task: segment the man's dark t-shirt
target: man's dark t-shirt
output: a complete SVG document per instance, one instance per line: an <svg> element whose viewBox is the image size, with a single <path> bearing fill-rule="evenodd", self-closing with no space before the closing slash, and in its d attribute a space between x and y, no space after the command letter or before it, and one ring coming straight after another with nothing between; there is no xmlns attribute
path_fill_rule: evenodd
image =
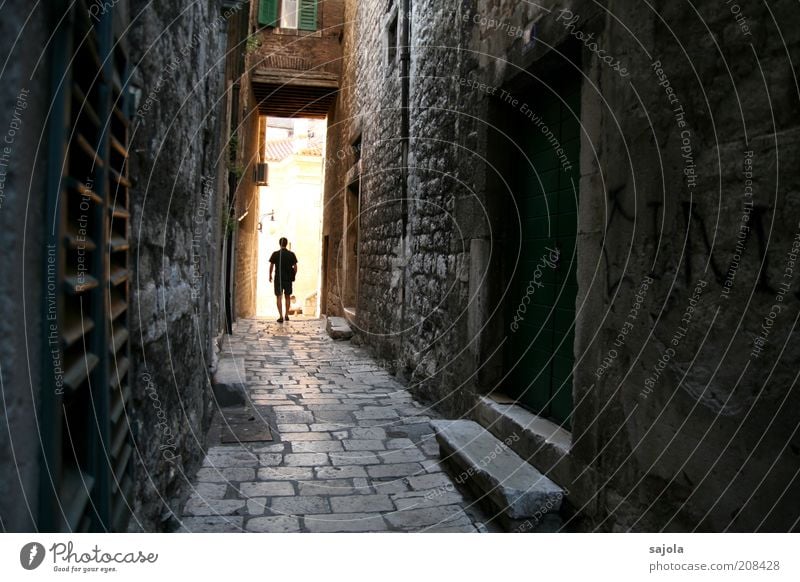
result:
<svg viewBox="0 0 800 582"><path fill-rule="evenodd" d="M275 264L275 280L284 283L288 283L294 280L293 266L298 263L297 259L295 254L287 249L281 249L271 254L270 263Z"/></svg>

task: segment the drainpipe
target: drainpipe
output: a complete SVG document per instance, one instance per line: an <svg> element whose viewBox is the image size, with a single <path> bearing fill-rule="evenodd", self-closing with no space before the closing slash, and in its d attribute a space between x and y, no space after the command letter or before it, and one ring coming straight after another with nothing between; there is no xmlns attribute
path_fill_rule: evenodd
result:
<svg viewBox="0 0 800 582"><path fill-rule="evenodd" d="M408 219L408 174L410 127L409 102L410 98L410 22L411 0L400 0L400 46L399 53L400 61L401 107L401 194L403 251L404 259L407 259ZM406 304L405 299L405 284L406 276L403 277L400 326L401 331L405 329ZM404 275L407 269L407 264L404 268Z"/></svg>
<svg viewBox="0 0 800 582"><path fill-rule="evenodd" d="M401 0L400 5L401 30L400 37L400 70L401 92L401 128L402 162L401 166L402 184L403 233L406 235L408 206L407 202L408 186L407 182L408 176L409 143L410 133L409 98L410 90L410 79L409 75L410 65L410 49L409 45L410 33L410 18L411 0Z"/></svg>

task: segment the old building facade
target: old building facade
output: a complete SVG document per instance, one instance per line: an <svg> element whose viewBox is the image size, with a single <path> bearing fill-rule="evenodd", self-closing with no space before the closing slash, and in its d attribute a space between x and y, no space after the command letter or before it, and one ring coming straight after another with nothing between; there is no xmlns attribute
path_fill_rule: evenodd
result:
<svg viewBox="0 0 800 582"><path fill-rule="evenodd" d="M375 359L368 363L355 346L336 350L310 321L289 345L318 393L306 410L282 393L287 440L253 463L284 463L287 455L310 454L322 469L346 452L328 423L358 420L350 439L379 441L372 472L394 480L383 440L411 441L422 471L438 471L438 450L428 423L437 415L474 419L565 492L557 527L569 531L796 531L800 466L794 337L800 299L798 199L797 63L800 43L787 2L746 6L723 0L690 9L672 2L520 2L513 0L203 0L186 4L139 0L30 3L10 0L0 7L0 53L8 56L0 89L0 314L0 531L172 531L207 449L207 434L218 405L212 383L222 342L236 320L256 313L261 186L270 183L265 116L327 119L319 306L324 315L344 317ZM338 378L337 399L357 387L368 398L400 397L400 412L332 402L325 374ZM292 367L269 364L262 345L244 360L272 390ZM239 358L270 329L251 320L228 360ZM326 443L312 452L297 427L321 419ZM406 433L367 438L383 414L396 417ZM431 417L395 384L398 378L432 409ZM249 499L227 499L224 486L218 500L249 512ZM323 354L332 369L315 372L314 354ZM377 363L377 389L361 381ZM260 407L272 406L267 388L259 387ZM351 371L338 353L359 361ZM221 446L234 466L236 452Z"/></svg>
<svg viewBox="0 0 800 582"><path fill-rule="evenodd" d="M156 531L164 528L171 509L163 500L180 494L186 471L192 471L202 458L213 403L207 373L215 358L214 339L224 331L224 222L229 172L221 153L226 117L232 105L224 86L228 31L234 30L243 5L235 2L197 2L187 9L134 1L113 3L53 2L33 8L23 2L4 6L3 53L14 61L2 89L4 103L27 101L14 123L17 135L0 218L9 253L4 252L2 374L5 398L2 445L3 487L0 511L3 531ZM10 29L24 30L17 43Z"/></svg>
<svg viewBox="0 0 800 582"><path fill-rule="evenodd" d="M346 3L342 84L329 130L324 233L326 262L325 312L349 317L359 340L409 382L415 392L449 415L475 417L497 434L505 430L492 410L535 412L517 452L568 492L568 524L576 529L785 530L797 526L798 465L793 328L798 306L798 283L792 267L796 251L796 172L780 161L797 150L796 87L797 34L779 25L784 7L708 3L692 12L674 3L513 2L390 0Z"/></svg>
<svg viewBox="0 0 800 582"><path fill-rule="evenodd" d="M326 119L338 90L341 65L343 0L290 0L258 0L250 3L250 35L247 42L244 73L240 81L243 93L243 116L234 131L241 149L240 168L243 176L236 214L237 233L235 274L236 286L236 316L255 316L257 301L258 227L260 214L256 168L260 164L267 164L263 120L264 116Z"/></svg>
<svg viewBox="0 0 800 582"><path fill-rule="evenodd" d="M324 118L338 86L342 2L299 2L294 20L287 1L204 0L187 6L137 1L95 2L83 1L38 5L31 14L23 2L3 5L3 52L15 63L5 71L2 100L10 114L2 163L1 225L6 252L2 257L3 342L0 346L0 378L4 396L0 461L5 476L0 484L0 528L4 531L161 531L175 528L175 506L188 495L189 479L203 458L211 418L218 407L211 382L223 336L236 318L254 314L257 259L258 185L262 179L263 136L259 131L264 114Z"/></svg>

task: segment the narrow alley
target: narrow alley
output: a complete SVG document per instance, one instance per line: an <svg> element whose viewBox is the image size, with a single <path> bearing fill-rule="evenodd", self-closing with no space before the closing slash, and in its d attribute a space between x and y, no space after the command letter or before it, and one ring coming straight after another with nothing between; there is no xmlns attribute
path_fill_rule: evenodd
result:
<svg viewBox="0 0 800 582"><path fill-rule="evenodd" d="M185 544L230 537L163 535L192 532L249 533L223 545L267 543L274 567L285 542L305 550L332 538L366 554L365 546L384 542L394 564L401 544L423 545L453 578L453 562L467 569L476 543L491 545L496 562L529 560L531 546L550 558L552 568L591 567L571 533L787 533L800 531L800 170L800 39L798 2L574 0L3 0L0 4L0 434L0 532L54 536L119 534L109 546L136 534L147 544ZM45 551L27 538L12 560L27 571ZM506 533L502 536L417 536L404 533ZM226 569L206 574L233 580Z"/></svg>
<svg viewBox="0 0 800 582"><path fill-rule="evenodd" d="M440 465L439 448L429 421L439 415L413 399L409 392L361 348L327 337L322 320L301 319L282 324L266 319L239 319L223 349L223 357L233 357L246 381L250 403L246 406L258 424L270 426L273 442L212 444L191 488L192 492L180 520L181 530L195 532L355 532L400 531L459 532L486 531L474 508L464 499Z"/></svg>

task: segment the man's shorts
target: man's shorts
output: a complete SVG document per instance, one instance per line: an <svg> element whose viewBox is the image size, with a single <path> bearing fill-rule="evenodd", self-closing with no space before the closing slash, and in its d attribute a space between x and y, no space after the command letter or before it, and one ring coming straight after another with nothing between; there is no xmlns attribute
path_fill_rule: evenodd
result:
<svg viewBox="0 0 800 582"><path fill-rule="evenodd" d="M285 295L292 295L292 282L284 280L282 281L276 278L274 281L274 288L276 296Z"/></svg>

